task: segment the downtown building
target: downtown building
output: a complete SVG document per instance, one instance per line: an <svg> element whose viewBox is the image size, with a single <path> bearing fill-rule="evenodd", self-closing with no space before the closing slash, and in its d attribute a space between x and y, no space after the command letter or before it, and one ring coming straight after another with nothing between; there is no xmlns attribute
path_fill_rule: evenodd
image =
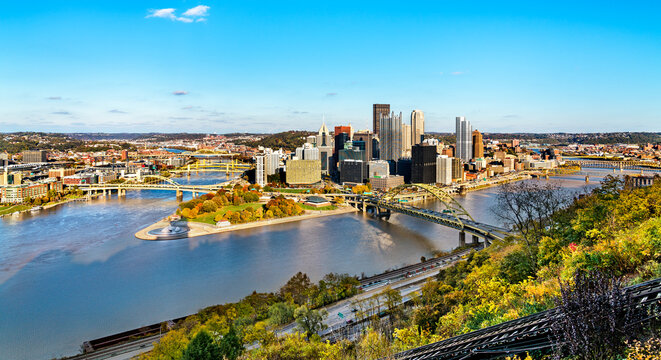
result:
<svg viewBox="0 0 661 360"><path fill-rule="evenodd" d="M402 114L396 115L392 112L391 114L386 116L382 115L381 116L379 124L380 150L380 159L383 160L396 162L401 158L403 153L402 118Z"/></svg>
<svg viewBox="0 0 661 360"><path fill-rule="evenodd" d="M42 163L47 162L47 152L43 150L27 150L22 152L22 162L25 163Z"/></svg>
<svg viewBox="0 0 661 360"><path fill-rule="evenodd" d="M472 131L472 158L474 159L483 158L484 156L484 150L483 137L481 133L477 130Z"/></svg>
<svg viewBox="0 0 661 360"><path fill-rule="evenodd" d="M419 110L413 110L411 114L411 126L412 146L419 144L423 141L424 133L424 115L423 111Z"/></svg>
<svg viewBox="0 0 661 360"><path fill-rule="evenodd" d="M413 146L412 150L411 165L411 183L432 184L436 183L437 176L436 171L437 154L435 146L427 146L420 144Z"/></svg>
<svg viewBox="0 0 661 360"><path fill-rule="evenodd" d="M436 159L436 183L444 185L451 185L453 178L453 158L449 157L446 155L438 155Z"/></svg>
<svg viewBox="0 0 661 360"><path fill-rule="evenodd" d="M381 117L387 117L390 112L390 104L373 104L373 132L376 136L380 136L380 121Z"/></svg>
<svg viewBox="0 0 661 360"><path fill-rule="evenodd" d="M470 122L465 119L465 117L456 117L456 142L455 157L460 159L466 163L471 160L473 154L472 143L472 130Z"/></svg>

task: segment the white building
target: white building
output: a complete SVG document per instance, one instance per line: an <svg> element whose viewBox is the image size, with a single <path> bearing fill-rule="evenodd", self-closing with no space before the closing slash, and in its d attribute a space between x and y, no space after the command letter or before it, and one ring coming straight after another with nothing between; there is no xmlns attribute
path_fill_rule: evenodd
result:
<svg viewBox="0 0 661 360"><path fill-rule="evenodd" d="M403 149L402 124L402 117L401 112L397 117L393 111L390 115L385 115L381 114L379 131L380 143L380 160L390 160L397 161L402 157Z"/></svg>
<svg viewBox="0 0 661 360"><path fill-rule="evenodd" d="M450 185L452 182L452 159L446 155L438 155L436 161L436 182L443 185Z"/></svg>
<svg viewBox="0 0 661 360"><path fill-rule="evenodd" d="M412 145L420 144L424 135L424 115L423 111L419 110L413 110L411 114L411 121L412 141Z"/></svg>
<svg viewBox="0 0 661 360"><path fill-rule="evenodd" d="M389 162L382 160L373 160L368 162L368 178L381 177L389 177Z"/></svg>
<svg viewBox="0 0 661 360"><path fill-rule="evenodd" d="M470 122L465 119L465 117L456 117L456 157L462 160L466 163L470 161L472 156L472 128Z"/></svg>
<svg viewBox="0 0 661 360"><path fill-rule="evenodd" d="M266 184L265 163L265 155L257 155L256 158L256 180L255 182L263 188Z"/></svg>

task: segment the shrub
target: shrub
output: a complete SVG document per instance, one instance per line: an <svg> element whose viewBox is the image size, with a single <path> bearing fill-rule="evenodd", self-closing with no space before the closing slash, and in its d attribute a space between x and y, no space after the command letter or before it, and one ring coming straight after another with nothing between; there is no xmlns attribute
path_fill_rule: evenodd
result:
<svg viewBox="0 0 661 360"><path fill-rule="evenodd" d="M215 201L209 200L207 200L203 202L202 208L203 212L209 213L217 211L218 207L218 206Z"/></svg>

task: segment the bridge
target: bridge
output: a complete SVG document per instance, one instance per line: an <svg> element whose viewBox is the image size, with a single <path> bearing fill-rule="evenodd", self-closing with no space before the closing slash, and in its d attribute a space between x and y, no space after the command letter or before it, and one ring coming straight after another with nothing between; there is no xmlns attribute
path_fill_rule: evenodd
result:
<svg viewBox="0 0 661 360"><path fill-rule="evenodd" d="M175 191L177 199L180 200L183 198L183 192L191 192L195 198L199 193L205 193L214 192L228 185L228 183L224 183L209 185L180 184L169 178L157 175L145 176L144 181L128 181L121 183L83 184L77 184L78 188L91 195L92 193L112 194L113 190L117 192L119 196L124 196L127 190L150 190Z"/></svg>
<svg viewBox="0 0 661 360"><path fill-rule="evenodd" d="M661 163L653 161L631 160L620 160L622 161L614 160L566 160L564 164L571 165L575 165L586 168L597 168L618 169L622 170L626 169L631 170L648 170L652 169L661 170Z"/></svg>
<svg viewBox="0 0 661 360"><path fill-rule="evenodd" d="M205 159L201 159L193 164L189 164L181 168L168 171L172 173L185 173L189 175L192 172L223 172L227 174L234 173L240 173L249 170L253 167L251 164L242 163L236 160L234 160L227 162L213 162Z"/></svg>
<svg viewBox="0 0 661 360"><path fill-rule="evenodd" d="M432 359L436 360L463 359L487 359L502 358L507 355L524 354L529 351L551 349L555 344L551 331L551 325L558 317L558 312L555 308L528 316L464 334L397 354L394 358L404 360L423 360ZM652 320L659 317L661 306L661 277L640 284L625 288L625 293L631 298L630 307L647 309L652 316L645 320Z"/></svg>
<svg viewBox="0 0 661 360"><path fill-rule="evenodd" d="M424 184L404 184L392 189L382 196L359 196L354 200L350 202L365 212L371 211L376 217L389 219L392 212L400 213L458 230L460 246L466 245L466 233L472 234L472 243L477 244L480 238L484 239L485 245L489 245L493 240L502 240L512 234L506 229L475 221L469 213L446 191L436 186ZM419 208L408 204L408 200L403 199L401 192L410 188L417 188L427 195L440 201L445 210L439 211Z"/></svg>

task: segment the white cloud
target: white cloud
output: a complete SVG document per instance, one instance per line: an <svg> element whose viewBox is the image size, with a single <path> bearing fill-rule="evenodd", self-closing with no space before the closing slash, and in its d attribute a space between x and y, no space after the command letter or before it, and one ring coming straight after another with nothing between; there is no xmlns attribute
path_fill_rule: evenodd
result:
<svg viewBox="0 0 661 360"><path fill-rule="evenodd" d="M176 9L172 8L166 8L164 9L155 9L149 10L150 14L145 17L148 18L154 17L158 18L164 18L173 20L177 19L174 13Z"/></svg>
<svg viewBox="0 0 661 360"><path fill-rule="evenodd" d="M177 91L173 91L172 94L176 96L180 96L187 95L188 93L187 91L179 90Z"/></svg>
<svg viewBox="0 0 661 360"><path fill-rule="evenodd" d="M185 12L184 12L183 16L196 17L203 17L208 15L207 13L210 8L209 6L203 5L199 5L197 6L189 9Z"/></svg>
<svg viewBox="0 0 661 360"><path fill-rule="evenodd" d="M206 21L206 16L208 15L208 11L210 7L205 5L199 5L189 9L182 14L182 16L178 16L175 14L176 8L153 9L149 9L149 14L145 18L160 18L169 19L173 21L177 21L187 23L198 22L202 22Z"/></svg>

